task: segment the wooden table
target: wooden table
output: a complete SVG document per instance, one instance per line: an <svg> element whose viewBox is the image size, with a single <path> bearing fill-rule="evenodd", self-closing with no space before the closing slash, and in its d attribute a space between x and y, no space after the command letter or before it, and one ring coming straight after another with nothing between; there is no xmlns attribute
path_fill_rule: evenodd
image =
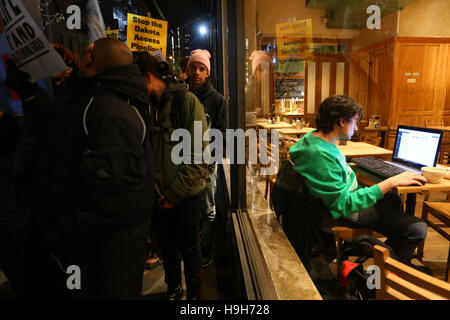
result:
<svg viewBox="0 0 450 320"><path fill-rule="evenodd" d="M393 152L390 150L372 145L364 142L359 142L347 141L347 145L336 145L341 152L345 155L347 159L351 158L368 157L374 157L386 159L391 158Z"/></svg>
<svg viewBox="0 0 450 320"><path fill-rule="evenodd" d="M293 128L292 127L292 125L286 122L270 123L272 124L266 123L268 122L264 123L260 122L256 124L258 125L257 126L263 129L265 129L269 131L272 129Z"/></svg>
<svg viewBox="0 0 450 320"><path fill-rule="evenodd" d="M435 192L439 191L444 192L450 192L450 180L446 179L442 179L441 182L435 184L427 183L421 186L413 186L397 187L395 188L397 192L402 198L405 208L405 212L409 214L414 215L415 211L416 199L416 194L421 193L425 195L425 200L427 200L430 192ZM351 163L352 169L359 175L358 179L366 185L372 185L380 182L384 180L383 178L376 175L364 169L353 163Z"/></svg>
<svg viewBox="0 0 450 320"><path fill-rule="evenodd" d="M379 147L363 142L359 142L347 141L347 145L340 145L336 142L336 147L345 155L347 159L353 158L368 157L374 157L386 159L390 159L394 151ZM296 141L300 140L299 138L295 138L292 140Z"/></svg>
<svg viewBox="0 0 450 320"><path fill-rule="evenodd" d="M285 128L277 129L279 133L283 135L294 136L302 136L307 133L311 131L315 130L315 128L305 127L300 129L291 127L292 128Z"/></svg>

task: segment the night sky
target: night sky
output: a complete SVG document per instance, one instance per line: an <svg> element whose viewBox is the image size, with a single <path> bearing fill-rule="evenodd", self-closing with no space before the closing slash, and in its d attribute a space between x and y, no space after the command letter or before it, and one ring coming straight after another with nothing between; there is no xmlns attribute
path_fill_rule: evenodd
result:
<svg viewBox="0 0 450 320"><path fill-rule="evenodd" d="M199 17L208 13L204 0L181 0L156 0L156 1L169 23L169 28L179 26L191 21ZM145 0L153 14L155 18L160 18L158 12L153 4L153 0Z"/></svg>

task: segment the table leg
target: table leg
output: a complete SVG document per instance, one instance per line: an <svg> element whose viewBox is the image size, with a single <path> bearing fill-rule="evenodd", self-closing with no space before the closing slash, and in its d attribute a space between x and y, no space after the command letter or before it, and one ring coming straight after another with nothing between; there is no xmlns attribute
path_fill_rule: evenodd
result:
<svg viewBox="0 0 450 320"><path fill-rule="evenodd" d="M416 194L414 193L409 193L407 196L406 200L406 204L405 213L414 216L415 212L416 200Z"/></svg>

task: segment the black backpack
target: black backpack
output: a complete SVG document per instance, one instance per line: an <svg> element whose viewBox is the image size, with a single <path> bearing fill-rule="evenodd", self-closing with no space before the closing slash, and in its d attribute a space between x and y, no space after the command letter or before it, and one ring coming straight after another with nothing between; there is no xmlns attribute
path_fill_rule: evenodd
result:
<svg viewBox="0 0 450 320"><path fill-rule="evenodd" d="M286 235L307 270L311 271L311 257L313 253L323 255L327 261L332 262L336 257L336 249L334 237L329 224L332 219L331 214L321 200L312 196L309 191L303 176L294 170L293 163L289 160L284 160L279 169L274 187L271 193L271 197L275 213L278 219L282 221L281 224Z"/></svg>
<svg viewBox="0 0 450 320"><path fill-rule="evenodd" d="M373 247L377 245L387 248L390 252L390 256L396 259L396 256L391 247L371 235L361 235L344 241L342 248L337 260L339 268L338 280L342 289L344 299L351 300L368 300L375 299L376 293L376 289L369 289L367 282L370 276L370 274L364 270L363 262L372 257ZM351 257L357 256L356 260L352 261L348 260Z"/></svg>

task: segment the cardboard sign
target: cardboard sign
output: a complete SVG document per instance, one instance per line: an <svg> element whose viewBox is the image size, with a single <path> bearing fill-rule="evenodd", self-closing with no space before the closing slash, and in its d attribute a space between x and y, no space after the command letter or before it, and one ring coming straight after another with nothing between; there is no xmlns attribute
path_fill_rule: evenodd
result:
<svg viewBox="0 0 450 320"><path fill-rule="evenodd" d="M168 24L167 21L136 15L128 14L127 37L127 45L131 51L146 51L153 52L157 50L161 50L164 57L166 56L167 38L167 28Z"/></svg>
<svg viewBox="0 0 450 320"><path fill-rule="evenodd" d="M8 1L0 1L0 18L3 23L3 32L5 33L8 46L10 50L10 56L16 63L18 67L32 76L34 80L38 80L59 72L67 68L63 60L50 44L20 0L10 0Z"/></svg>
<svg viewBox="0 0 450 320"><path fill-rule="evenodd" d="M313 54L311 49L312 47L312 26L311 19L306 19L293 22L284 23L280 24L276 24L276 32L278 52L278 57L287 56L297 56L305 58L312 57Z"/></svg>
<svg viewBox="0 0 450 320"><path fill-rule="evenodd" d="M106 33L106 37L112 39L119 39L119 31L118 29L110 30L112 29L108 29L104 32Z"/></svg>

